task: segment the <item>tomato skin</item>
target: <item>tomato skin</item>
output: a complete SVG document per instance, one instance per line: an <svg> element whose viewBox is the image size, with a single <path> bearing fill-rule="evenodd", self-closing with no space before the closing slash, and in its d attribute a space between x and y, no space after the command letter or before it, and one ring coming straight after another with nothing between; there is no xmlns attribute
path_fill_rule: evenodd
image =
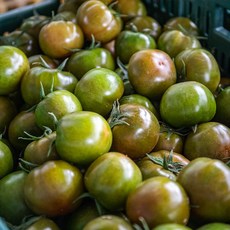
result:
<svg viewBox="0 0 230 230"><path fill-rule="evenodd" d="M25 111L23 110L17 114L11 122L9 126L8 133L8 138L10 142L15 149L20 151L25 149L24 148L33 140L25 140L20 138L28 138L28 137L25 132L29 133L30 135L39 136L43 133L36 123L35 119L35 115L34 111Z"/></svg>
<svg viewBox="0 0 230 230"><path fill-rule="evenodd" d="M211 92L215 92L220 82L220 72L218 64L216 60L212 54L208 51L202 48L198 48L196 49L187 49L181 52L176 56L175 60L175 64L177 72L178 78L184 81L196 81L201 83L205 85Z"/></svg>
<svg viewBox="0 0 230 230"><path fill-rule="evenodd" d="M42 83L44 89L45 95L51 92L52 85L52 81L54 81L54 83L53 90L64 89L73 92L76 84L78 80L77 80L75 76L70 73L66 71L61 71L57 69L48 69L44 67L34 67L29 70L24 76L21 82L21 93L24 100L28 105L34 105L41 101L41 85Z"/></svg>
<svg viewBox="0 0 230 230"><path fill-rule="evenodd" d="M199 124L197 127L196 131L192 132L189 133L186 137L184 143L184 149L183 153L188 159L192 160L198 157L207 157L221 160L222 161L226 162L229 160L230 154L230 128L220 123L216 122L204 122L206 123Z"/></svg>
<svg viewBox="0 0 230 230"><path fill-rule="evenodd" d="M175 58L178 54L184 50L192 48L201 48L201 45L198 39L197 38L192 36L186 35L182 32L177 30L170 30L163 32L159 37L157 43L158 48L163 51L169 54L171 56L169 57Z"/></svg>
<svg viewBox="0 0 230 230"><path fill-rule="evenodd" d="M216 103L217 107L216 112L214 119L214 120L223 124L229 127L230 129L230 118L229 120L230 114L230 110L229 106L226 106L229 101L230 97L230 86L229 86L225 88L216 96Z"/></svg>
<svg viewBox="0 0 230 230"><path fill-rule="evenodd" d="M215 222L214 223L210 223L203 225L196 230L226 230L230 229L230 224Z"/></svg>
<svg viewBox="0 0 230 230"><path fill-rule="evenodd" d="M77 83L75 88L74 93L79 100L82 106L83 110L95 112L105 117L109 114L113 106L114 101L118 100L122 97L124 90L124 85L120 77L114 71L104 68L95 68L88 71Z"/></svg>
<svg viewBox="0 0 230 230"><path fill-rule="evenodd" d="M152 229L153 230L193 230L189 227L181 224L173 223L170 223L166 224L161 224Z"/></svg>
<svg viewBox="0 0 230 230"><path fill-rule="evenodd" d="M115 215L103 215L99 217L98 217L86 224L86 225L84 228L84 230L104 230L108 229L113 230L119 229L126 230L132 230L133 228L130 223L123 218Z"/></svg>
<svg viewBox="0 0 230 230"><path fill-rule="evenodd" d="M210 121L214 117L216 110L216 104L215 99L213 95L209 89L204 85L198 82L192 81L186 81L188 82L183 82L175 84L169 87L164 94L161 99L160 106L160 113L162 120L173 127L177 128L188 127L200 123Z"/></svg>
<svg viewBox="0 0 230 230"><path fill-rule="evenodd" d="M116 69L115 68L115 62L112 55L111 54L107 49L100 47L95 48L82 50L71 55L66 65L66 70L70 72L79 80L81 79L83 75L91 69L100 67L105 68L112 70Z"/></svg>
<svg viewBox="0 0 230 230"><path fill-rule="evenodd" d="M114 151L120 152L127 155L133 159L137 159L143 157L147 153L151 152L158 140L159 136L160 126L158 121L154 114L143 106L136 104L124 104L119 107L120 113L122 117L121 120L124 124L118 124L112 127L113 140L111 149ZM111 115L108 121L112 126Z"/></svg>
<svg viewBox="0 0 230 230"><path fill-rule="evenodd" d="M41 217L41 218L37 220L27 228L25 229L28 230L40 230L44 229L55 230L60 230L60 229L56 223L52 220L48 218L44 217Z"/></svg>
<svg viewBox="0 0 230 230"><path fill-rule="evenodd" d="M202 222L229 222L230 218L230 200L229 196L230 188L230 170L228 166L220 160L207 158L208 157L198 157L190 162L187 166L182 169L177 178L178 183L179 183L183 186L189 197L191 204L191 214L198 220Z"/></svg>
<svg viewBox="0 0 230 230"><path fill-rule="evenodd" d="M144 218L150 228L152 228L160 224L169 223L176 223L185 225L188 221L190 213L189 200L187 195L185 191L182 186L178 183L167 178L162 176L157 176L146 180L139 184L129 195L127 199L126 206L126 214L129 220L133 223L140 223L140 217Z"/></svg>
<svg viewBox="0 0 230 230"><path fill-rule="evenodd" d="M56 138L56 132L52 132L51 134L45 136L38 140L33 141L27 145L23 153L23 159L31 163L40 165L45 162L49 160L55 160L59 159L54 143L54 142Z"/></svg>
<svg viewBox="0 0 230 230"><path fill-rule="evenodd" d="M3 46L5 45L1 46L0 47L0 95L8 95L13 92L17 90L20 85L20 82L23 76L29 69L29 62L26 56L19 48L11 46Z"/></svg>
<svg viewBox="0 0 230 230"><path fill-rule="evenodd" d="M9 97L5 96L0 96L0 112L1 110L0 117L0 133L3 133L5 129L6 132L7 130L9 125L12 119L16 116L17 112L17 108L14 102Z"/></svg>
<svg viewBox="0 0 230 230"><path fill-rule="evenodd" d="M142 176L140 171L135 162L125 155L121 153L117 152L109 152L99 157L88 167L84 176L84 180L86 188L88 191L102 206L111 211L119 211L124 209L126 200L128 195L142 180Z"/></svg>
<svg viewBox="0 0 230 230"><path fill-rule="evenodd" d="M165 23L163 27L163 31L170 30L178 30L184 33L189 35L198 36L199 34L199 30L196 24L187 17L175 17L171 18Z"/></svg>
<svg viewBox="0 0 230 230"><path fill-rule="evenodd" d="M64 161L60 160L55 160L51 161L48 161L41 165L33 169L29 173L25 180L24 191L24 197L25 201L28 206L34 213L39 214L43 214L52 217L59 216L67 214L72 211L79 206L80 203L75 201L83 192L83 178L80 170L76 167Z"/></svg>
<svg viewBox="0 0 230 230"><path fill-rule="evenodd" d="M27 173L21 170L17 170L8 174L3 178L0 181L0 206L5 208L0 208L0 216L4 217L4 218L12 224L20 224L23 218L26 216L33 214L32 212L27 206L24 201L23 194L24 183L27 176Z"/></svg>
<svg viewBox="0 0 230 230"><path fill-rule="evenodd" d="M57 135L55 143L59 156L63 159L69 162L75 163L82 166L88 165L101 155L109 151L112 143L112 133L108 123L102 116L94 112L86 111L80 111L65 115L60 119L57 125L56 133Z"/></svg>
<svg viewBox="0 0 230 230"><path fill-rule="evenodd" d="M78 9L77 14L77 22L82 29L85 36L88 40L91 40L93 35L96 41L103 42L101 43L106 43L112 40L119 34L121 30L123 25L122 21L120 17L113 14L113 11L108 8L108 6L101 1L95 0L91 0L83 3L81 5Z"/></svg>
<svg viewBox="0 0 230 230"><path fill-rule="evenodd" d="M13 155L9 147L1 140L0 141L0 163L1 161L0 168L0 179L4 177L6 175L12 171L13 171L14 162L13 161Z"/></svg>
<svg viewBox="0 0 230 230"><path fill-rule="evenodd" d="M73 112L80 111L82 111L82 106L80 102L76 96L72 93L66 90L57 90L52 92L45 96L45 98L37 104L35 111L35 117L37 125L42 129L44 129L44 127L49 127L53 132L56 128L56 120L58 120L66 114ZM49 114L52 113L53 115ZM54 114L55 118L53 116Z"/></svg>
<svg viewBox="0 0 230 230"><path fill-rule="evenodd" d="M172 85L176 82L176 71L175 66L172 60L169 55L162 51L157 49L148 49L139 51L132 55L129 61L128 68L128 72L129 80L135 91L139 94L147 97L151 100L159 100L167 88Z"/></svg>
<svg viewBox="0 0 230 230"><path fill-rule="evenodd" d="M161 33L162 28L160 24L157 20L150 16L146 15L141 15L143 16L138 16L133 18L129 20L125 23L125 29L131 30L129 29L131 29L133 25L137 28L137 31L141 32L145 32L151 36L155 39L157 40L157 39Z"/></svg>
<svg viewBox="0 0 230 230"><path fill-rule="evenodd" d="M64 58L70 56L71 52L71 48L72 49L82 48L84 44L84 35L80 26L70 21L65 21L59 20L61 21L52 21L41 28L39 35L39 44L43 52L48 56L52 58Z"/></svg>
<svg viewBox="0 0 230 230"><path fill-rule="evenodd" d="M141 32L132 31L124 30L117 36L115 44L115 51L116 55L124 65L128 63L131 56L138 51L145 49L152 49L156 48L156 43L154 39L149 35Z"/></svg>

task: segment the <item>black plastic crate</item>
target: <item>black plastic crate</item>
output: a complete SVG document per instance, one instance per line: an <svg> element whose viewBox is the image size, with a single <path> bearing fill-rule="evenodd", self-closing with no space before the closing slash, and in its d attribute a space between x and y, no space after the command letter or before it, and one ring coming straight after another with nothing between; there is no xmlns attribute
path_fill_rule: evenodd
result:
<svg viewBox="0 0 230 230"><path fill-rule="evenodd" d="M0 15L0 35L1 35L5 32L10 32L14 30L20 26L24 19L25 19L33 15L34 15L35 12L39 14L47 16L51 16L52 15L52 11L56 11L59 5L60 0L44 0L43 2L35 4L25 6L15 9L9 11Z"/></svg>
<svg viewBox="0 0 230 230"><path fill-rule="evenodd" d="M156 19L163 25L169 18L179 16L183 16L188 17L196 23L204 35L207 36L207 40L206 44L208 49L213 53L217 60L223 73L229 76L230 74L230 0L143 0L143 1L147 7L149 15L153 16Z"/></svg>

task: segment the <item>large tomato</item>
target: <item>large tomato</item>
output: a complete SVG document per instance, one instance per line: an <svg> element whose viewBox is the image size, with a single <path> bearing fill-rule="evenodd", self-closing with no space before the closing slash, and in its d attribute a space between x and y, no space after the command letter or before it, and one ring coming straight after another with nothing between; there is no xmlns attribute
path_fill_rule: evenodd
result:
<svg viewBox="0 0 230 230"><path fill-rule="evenodd" d="M111 70L104 68L94 68L87 72L77 83L75 88L74 93L79 100L82 106L83 110L91 111L96 112L105 117L109 114L113 106L114 101L118 100L122 97L124 90L124 85L121 79L118 74Z"/></svg>
<svg viewBox="0 0 230 230"><path fill-rule="evenodd" d="M72 52L71 49L78 49L83 47L84 43L84 35L81 28L75 23L74 23L70 21L64 21L60 20L58 21L52 21L42 27L39 34L39 44L44 54L53 58L64 58L70 56L71 52Z"/></svg>
<svg viewBox="0 0 230 230"><path fill-rule="evenodd" d="M91 40L93 35L96 41L98 41L104 43L108 42L114 39L120 32L122 28L123 23L120 17L114 14L114 12L105 4L101 1L97 0L90 0L81 4L77 11L77 22L82 29L87 39Z"/></svg>
<svg viewBox="0 0 230 230"><path fill-rule="evenodd" d="M229 161L230 157L230 128L220 123L216 122L204 122L206 123L199 124L194 132L190 132L190 134L186 136L184 144L184 149L183 153L188 159L192 160L198 157L206 157L213 158L221 160L225 162Z"/></svg>
<svg viewBox="0 0 230 230"><path fill-rule="evenodd" d="M228 166L220 160L207 158L208 157L198 157L190 162L187 166L182 169L177 178L178 183L180 183L183 187L187 193L190 200L191 206L191 213L197 221L206 222L230 222L230 199L229 195L230 191L230 170Z"/></svg>
<svg viewBox="0 0 230 230"><path fill-rule="evenodd" d="M138 94L145 96L152 100L159 100L167 88L172 85L176 82L176 71L175 66L172 59L163 51L156 49L148 49L142 50L137 52L133 54L129 61L128 66L128 75L130 83Z"/></svg>
<svg viewBox="0 0 230 230"><path fill-rule="evenodd" d="M140 223L140 218L144 219L150 228L152 228L160 224L170 223L187 224L190 214L189 199L183 187L179 183L162 176L157 176L146 180L139 184L128 196L126 204L126 214L129 219L132 223Z"/></svg>
<svg viewBox="0 0 230 230"><path fill-rule="evenodd" d="M0 95L7 95L15 91L19 88L20 84L20 82L23 76L29 69L29 62L25 54L19 48L11 46L0 46Z"/></svg>
<svg viewBox="0 0 230 230"><path fill-rule="evenodd" d="M175 60L175 64L177 72L178 78L179 80L192 81L196 81L201 83L205 85L211 92L215 92L220 82L220 72L218 64L216 60L212 54L208 51L205 49L200 48L200 49L196 48L198 49L187 49L181 52L176 56Z"/></svg>
<svg viewBox="0 0 230 230"><path fill-rule="evenodd" d="M144 106L136 104L128 104L128 103L114 108L108 120L112 128L113 140L111 149L114 151L117 151L127 155L133 159L144 157L146 153L150 153L156 144L158 140L159 136L160 126L158 121L154 114Z"/></svg>
<svg viewBox="0 0 230 230"><path fill-rule="evenodd" d="M127 156L121 153L117 152L109 152L97 158L88 168L85 174L84 178L85 186L88 191L102 206L111 211L120 211L124 209L126 200L129 193L142 181L142 177L141 172L133 160L132 160Z"/></svg>
<svg viewBox="0 0 230 230"><path fill-rule="evenodd" d="M57 125L55 146L57 150L60 157L65 160L80 165L88 165L93 162L96 158L105 153L110 149L112 142L112 132L106 120L102 116L97 113L89 111L78 111L66 115L60 119Z"/></svg>
<svg viewBox="0 0 230 230"><path fill-rule="evenodd" d="M213 95L209 89L204 85L198 82L192 81L186 81L188 82L183 82L175 84L169 87L166 91L162 97L160 104L160 114L163 121L164 121L173 127L178 128L189 127L195 125L199 123L210 121L214 117L216 110L216 104L215 99Z"/></svg>
<svg viewBox="0 0 230 230"><path fill-rule="evenodd" d="M46 215L52 217L64 215L71 212L78 207L80 203L76 201L79 196L83 193L83 181L82 174L78 168L64 161L60 160L51 160L31 170L28 175L25 179L24 190L24 197L25 201L28 206L34 213L42 215Z"/></svg>

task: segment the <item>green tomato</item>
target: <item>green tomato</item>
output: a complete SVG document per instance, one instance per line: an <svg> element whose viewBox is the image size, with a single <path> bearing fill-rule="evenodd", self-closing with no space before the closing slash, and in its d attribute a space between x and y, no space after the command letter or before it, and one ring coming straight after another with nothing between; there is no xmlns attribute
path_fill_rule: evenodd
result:
<svg viewBox="0 0 230 230"><path fill-rule="evenodd" d="M112 143L112 132L108 123L102 116L94 112L86 111L78 111L66 115L60 119L57 125L56 134L56 139L55 143L57 151L60 157L65 160L69 162L75 163L79 165L87 165L93 162L96 158L105 153L109 151Z"/></svg>
<svg viewBox="0 0 230 230"><path fill-rule="evenodd" d="M124 209L126 200L129 194L142 180L142 175L140 170L133 160L127 156L121 153L117 152L109 152L97 158L88 168L85 174L84 179L85 184L86 188L91 195L104 207L109 210L114 211L119 211Z"/></svg>
<svg viewBox="0 0 230 230"><path fill-rule="evenodd" d="M6 219L6 221L10 222L12 224L19 224L22 222L23 218L29 215L33 214L33 213L28 207L25 203L23 195L24 183L27 176L27 173L21 170L18 170L10 173L0 180L0 206L2 207L0 210L0 216L1 216Z"/></svg>
<svg viewBox="0 0 230 230"><path fill-rule="evenodd" d="M210 223L203 225L196 230L229 230L230 228L230 224L214 222L215 223Z"/></svg>
<svg viewBox="0 0 230 230"><path fill-rule="evenodd" d="M113 106L114 101L120 99L123 94L124 90L124 85L121 79L118 74L111 70L104 68L94 68L86 73L79 81L76 85L74 93L77 97L81 103L83 110L91 111L98 113L104 117L109 114Z"/></svg>
<svg viewBox="0 0 230 230"><path fill-rule="evenodd" d="M13 157L12 153L10 149L4 142L0 140L0 179L12 171L13 169L14 162L13 161Z"/></svg>
<svg viewBox="0 0 230 230"><path fill-rule="evenodd" d="M25 54L19 48L11 46L0 46L0 95L7 95L15 91L19 88L20 84L20 82L23 76L29 69L29 62Z"/></svg>
<svg viewBox="0 0 230 230"><path fill-rule="evenodd" d="M176 128L190 127L199 123L210 121L214 117L216 110L216 104L215 99L213 95L209 89L204 85L198 82L192 81L184 82L175 84L169 87L163 95L160 104L160 114L163 121Z"/></svg>
<svg viewBox="0 0 230 230"><path fill-rule="evenodd" d="M173 223L170 223L166 224L161 224L152 229L153 230L192 230L191 228L181 224Z"/></svg>
<svg viewBox="0 0 230 230"><path fill-rule="evenodd" d="M53 130L57 129L56 128L56 123L60 118L69 113L70 113L83 110L80 102L76 96L72 93L66 90L56 90L46 95L44 99L37 104L35 111L35 117L37 125L41 128L48 127Z"/></svg>

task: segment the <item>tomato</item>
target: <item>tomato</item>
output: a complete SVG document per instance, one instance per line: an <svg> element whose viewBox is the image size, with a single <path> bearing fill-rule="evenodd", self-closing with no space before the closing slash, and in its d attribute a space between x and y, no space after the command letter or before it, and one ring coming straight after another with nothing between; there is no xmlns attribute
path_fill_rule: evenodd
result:
<svg viewBox="0 0 230 230"><path fill-rule="evenodd" d="M0 141L0 179L12 171L13 171L14 162L13 161L13 156L11 151L9 147L1 140Z"/></svg>
<svg viewBox="0 0 230 230"><path fill-rule="evenodd" d="M51 132L51 133L44 136L40 138L29 143L26 147L23 153L23 159L26 161L30 162L30 163L39 165L49 160L54 160L59 159L59 157L56 150L54 142L56 138L56 132Z"/></svg>
<svg viewBox="0 0 230 230"><path fill-rule="evenodd" d="M19 28L22 31L24 31L32 36L38 41L39 35L39 33L42 27L50 21L50 18L48 16L37 14L34 15L24 19Z"/></svg>
<svg viewBox="0 0 230 230"><path fill-rule="evenodd" d="M33 36L23 31L17 30L16 30L9 33L2 37L0 41L0 45L8 45L16 47L23 51L23 53L25 53L27 57L37 54L40 51L38 43Z"/></svg>
<svg viewBox="0 0 230 230"><path fill-rule="evenodd" d="M68 10L70 11L65 11L59 12L56 14L54 16L52 20L59 21L57 20L70 21L76 24L77 23L76 20L76 13L73 13L75 12Z"/></svg>
<svg viewBox="0 0 230 230"><path fill-rule="evenodd" d="M184 167L177 177L177 181L181 184L187 193L189 197L191 205L191 215L194 216L197 221L206 222L229 222L230 218L230 199L229 195L230 189L230 170L228 166L220 160L207 158L208 157L198 157L190 162L186 167Z"/></svg>
<svg viewBox="0 0 230 230"><path fill-rule="evenodd" d="M21 79L25 73L29 70L29 62L26 56L19 48L11 46L0 46L0 95L7 95L14 92L15 91L19 88Z"/></svg>
<svg viewBox="0 0 230 230"><path fill-rule="evenodd" d="M125 29L126 29L130 30L133 26L134 25L137 30L137 31L146 33L153 37L156 40L159 36L161 33L162 28L159 22L154 18L148 15L141 15L143 16L138 16L133 18L129 20L125 23Z"/></svg>
<svg viewBox="0 0 230 230"><path fill-rule="evenodd" d="M151 152L158 140L159 136L160 126L158 121L154 114L145 107L141 105L135 104L124 104L114 108L110 115L108 121L112 129L113 139L112 145L111 149L122 153L128 155L130 158L135 159L145 156L145 154Z"/></svg>
<svg viewBox="0 0 230 230"><path fill-rule="evenodd" d="M78 8L76 18L77 16L77 22L82 29L85 36L88 40L92 40L92 36L96 39L94 40L104 43L106 43L112 40L121 32L123 24L121 19L119 16L115 15L113 10L112 10L105 4L101 1L97 0L90 0L80 4L82 5Z"/></svg>
<svg viewBox="0 0 230 230"><path fill-rule="evenodd" d="M30 226L25 229L28 230L41 230L45 229L54 230L60 230L60 229L56 223L52 220L48 218L44 217L41 217L35 221Z"/></svg>
<svg viewBox="0 0 230 230"><path fill-rule="evenodd" d="M123 15L130 16L127 19L137 16L143 16L147 15L147 10L145 4L140 0L128 0L130 1L122 0L118 0L116 5L115 6L115 10L119 12L119 13ZM124 20L126 19L125 17Z"/></svg>
<svg viewBox="0 0 230 230"><path fill-rule="evenodd" d="M66 70L72 73L79 80L81 79L83 75L91 69L100 67L109 69L114 71L115 67L115 63L114 59L112 55L107 49L100 47L92 47L94 48L84 49L72 54L68 60L66 66Z"/></svg>
<svg viewBox="0 0 230 230"><path fill-rule="evenodd" d="M104 68L94 68L86 73L78 82L75 88L74 93L79 100L82 106L83 110L92 111L97 113L105 117L109 114L112 108L114 101L118 100L122 97L124 90L124 85L120 77L114 71Z"/></svg>
<svg viewBox="0 0 230 230"><path fill-rule="evenodd" d="M57 10L57 13L69 11L74 13L75 14L76 14L79 7L84 1L85 3L85 0L69 0L67 1L61 1L61 2Z"/></svg>
<svg viewBox="0 0 230 230"><path fill-rule="evenodd" d="M36 66L43 66L43 64L41 58L44 60L49 67L54 69L58 67L58 62L54 59L51 58L46 55L42 54L35 54L37 55L33 55L28 58L30 64L30 68L32 68Z"/></svg>
<svg viewBox="0 0 230 230"><path fill-rule="evenodd" d="M130 83L138 94L145 96L152 100L159 100L167 88L172 85L176 82L176 71L175 66L172 60L169 55L162 51L157 49L148 49L139 51L132 55L128 64L128 74Z"/></svg>
<svg viewBox="0 0 230 230"><path fill-rule="evenodd" d="M168 130L168 131L163 128L162 129L162 124L161 126L161 132L160 132L158 141L153 150L155 151L162 150L166 150L170 151L172 150L177 153L182 154L183 150L184 139L183 136L178 133L177 133L174 131L172 131Z"/></svg>
<svg viewBox="0 0 230 230"><path fill-rule="evenodd" d="M158 40L157 45L159 49L167 53L173 58L177 56L177 54L178 54L184 50L192 48L201 48L201 44L197 38L189 35L187 35L182 32L178 30L169 30L164 32L159 36Z"/></svg>
<svg viewBox="0 0 230 230"><path fill-rule="evenodd" d="M31 210L35 213L41 215L46 215L52 217L64 215L69 213L76 209L80 205L79 201L76 201L79 196L83 193L83 179L80 170L76 167L64 161L60 160L51 160L31 170L25 180L24 189L24 198L26 203Z"/></svg>
<svg viewBox="0 0 230 230"><path fill-rule="evenodd" d="M0 133L4 133L2 132L7 131L9 125L12 119L16 116L17 112L17 110L16 106L12 100L9 97L5 96L0 96L0 112L1 110L0 117Z"/></svg>
<svg viewBox="0 0 230 230"><path fill-rule="evenodd" d="M41 86L42 88L43 86L45 95L49 93L53 90L57 90L64 89L73 92L75 87L78 80L77 79L74 75L69 72L58 69L60 68L52 69L41 66L37 66L39 67L34 67L29 70L24 76L22 79L20 88L23 99L27 104L31 106L36 104L42 100L41 91Z"/></svg>
<svg viewBox="0 0 230 230"><path fill-rule="evenodd" d="M75 163L78 165L88 165L93 162L96 158L105 153L109 151L112 143L112 132L106 120L100 115L94 112L88 111L80 111L65 115L60 119L57 125L56 134L57 134L55 143L59 156L63 159L69 162Z"/></svg>
<svg viewBox="0 0 230 230"><path fill-rule="evenodd" d="M70 50L73 49L82 48L84 44L84 35L80 26L73 22L69 21L57 20L59 21L52 21L42 27L39 34L39 43L40 47L44 53L48 56L52 58L64 58L70 56L72 51Z"/></svg>
<svg viewBox="0 0 230 230"><path fill-rule="evenodd" d="M19 151L23 150L32 140L27 140L28 136L27 134L35 136L39 136L42 135L42 131L38 126L35 121L35 115L34 111L27 111L23 110L17 114L11 122L9 126L8 133L8 138L10 142L15 149Z"/></svg>
<svg viewBox="0 0 230 230"><path fill-rule="evenodd" d="M127 64L129 61L131 56L138 51L146 49L152 49L156 48L156 43L154 39L150 35L140 32L135 31L123 30L117 37L115 43L115 53L116 55L120 60L123 64Z"/></svg>
<svg viewBox="0 0 230 230"><path fill-rule="evenodd" d="M214 119L214 120L223 124L229 127L230 129L230 110L229 106L226 106L230 99L230 85L222 90L221 91L216 97L216 104L217 108L216 109L216 113Z"/></svg>
<svg viewBox="0 0 230 230"><path fill-rule="evenodd" d="M121 97L119 101L120 104L123 105L121 104L132 103L142 105L146 107L148 109L158 118L159 118L159 114L157 110L153 104L147 97L137 94L129 94L131 95L126 95Z"/></svg>
<svg viewBox="0 0 230 230"><path fill-rule="evenodd" d="M152 229L153 230L193 230L189 227L181 224L173 223L170 223L166 224L161 224Z"/></svg>
<svg viewBox="0 0 230 230"><path fill-rule="evenodd" d="M132 230L133 228L131 224L123 218L118 216L112 215L103 215L92 220L88 223L86 225L84 228L84 230L104 230L108 229L113 230L119 229L126 230Z"/></svg>
<svg viewBox="0 0 230 230"><path fill-rule="evenodd" d="M6 219L6 221L10 222L12 224L19 224L22 222L23 218L29 215L33 214L33 213L24 202L23 193L24 183L27 176L27 173L21 170L16 170L6 175L4 178L0 179L0 206L5 208L0 208L0 216Z"/></svg>
<svg viewBox="0 0 230 230"><path fill-rule="evenodd" d="M66 217L65 218L64 222L66 229L71 230L82 230L87 223L92 220L99 216L99 213L95 203L91 198L91 200L85 199L87 200L83 200L80 206L73 212Z"/></svg>
<svg viewBox="0 0 230 230"><path fill-rule="evenodd" d="M175 64L177 72L178 77L180 80L191 81L196 81L201 83L205 85L211 92L215 92L220 82L220 72L218 64L214 56L208 51L202 48L200 48L195 49L187 49L178 54L175 59Z"/></svg>
<svg viewBox="0 0 230 230"><path fill-rule="evenodd" d="M216 222L218 223L209 223L202 226L197 229L198 230L229 230L230 228L230 224L220 223Z"/></svg>
<svg viewBox="0 0 230 230"><path fill-rule="evenodd" d="M60 118L69 113L70 113L83 110L80 102L76 96L72 93L66 90L57 90L52 92L45 96L45 98L40 101L37 105L35 110L35 114L36 124L42 129L49 127L53 132L56 128L56 123Z"/></svg>
<svg viewBox="0 0 230 230"><path fill-rule="evenodd" d="M178 30L184 33L185 34L194 36L198 36L199 35L199 31L198 27L190 18L186 17L175 17L171 18L164 24L163 29L164 31L169 30Z"/></svg>
<svg viewBox="0 0 230 230"><path fill-rule="evenodd" d="M121 153L117 152L108 152L99 157L88 167L84 176L84 182L87 190L102 206L111 211L120 211L124 209L126 200L129 193L142 181L142 177L141 172L133 160L132 160L127 156Z"/></svg>
<svg viewBox="0 0 230 230"><path fill-rule="evenodd" d="M218 159L223 161L226 162L229 160L230 156L230 128L220 123L216 122L204 122L206 123L199 124L194 132L190 132L190 134L186 136L184 144L184 153L183 153L187 158L191 160L196 158L199 157L206 157Z"/></svg>
<svg viewBox="0 0 230 230"><path fill-rule="evenodd" d="M140 223L140 218L144 219L150 228L156 227L158 224L175 223L185 225L187 224L190 214L189 199L183 187L179 183L162 176L156 176L148 179L139 184L128 196L126 204L126 214L129 220L133 223Z"/></svg>
<svg viewBox="0 0 230 230"><path fill-rule="evenodd" d="M164 94L161 99L160 104L160 113L162 120L171 126L175 128L179 128L188 127L195 125L199 123L210 121L214 117L216 110L216 106L215 99L213 95L209 89L204 85L198 82L192 81L186 81L188 82L183 82L175 84L169 87Z"/></svg>

